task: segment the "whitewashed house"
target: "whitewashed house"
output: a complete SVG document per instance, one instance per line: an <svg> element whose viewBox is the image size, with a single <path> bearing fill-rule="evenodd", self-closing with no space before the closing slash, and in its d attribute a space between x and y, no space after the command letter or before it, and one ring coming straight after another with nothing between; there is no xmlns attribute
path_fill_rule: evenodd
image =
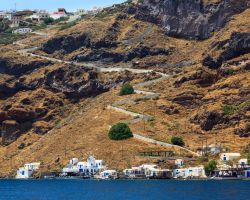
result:
<svg viewBox="0 0 250 200"><path fill-rule="evenodd" d="M26 179L31 178L32 174L33 175L35 171L39 170L40 164L41 163L36 162L38 163L28 163L23 166L25 167L22 167L17 170L17 174L16 177L18 179Z"/></svg>
<svg viewBox="0 0 250 200"><path fill-rule="evenodd" d="M145 175L141 167L131 167L133 168L123 170L124 175L130 178L137 178L135 177L145 176Z"/></svg>
<svg viewBox="0 0 250 200"><path fill-rule="evenodd" d="M38 11L34 13L34 14L29 17L31 20L39 22L43 20L44 20L44 19L49 17L49 13L45 10L38 10Z"/></svg>
<svg viewBox="0 0 250 200"><path fill-rule="evenodd" d="M20 28L13 31L14 34L25 34L33 32L32 31L32 29L30 28Z"/></svg>
<svg viewBox="0 0 250 200"><path fill-rule="evenodd" d="M171 178L172 176L172 172L168 169L160 169L157 165L151 164L144 164L138 167L133 167L130 169L126 169L123 171L124 175L128 177L129 178L138 178L142 177L149 178Z"/></svg>
<svg viewBox="0 0 250 200"><path fill-rule="evenodd" d="M241 154L239 153L224 153L220 154L220 159L225 162L228 161L232 160L236 160L240 158Z"/></svg>
<svg viewBox="0 0 250 200"><path fill-rule="evenodd" d="M202 166L198 166L200 167L192 167L179 169L175 169L173 170L173 174L174 178L185 178L183 179L188 178L204 178L206 177L204 167Z"/></svg>
<svg viewBox="0 0 250 200"><path fill-rule="evenodd" d="M79 173L84 175L87 176L91 176L96 174L101 171L105 169L104 163L103 160L96 160L93 156L89 156L87 159L87 162L78 162L78 159L76 158L71 159L68 165L64 168L63 168L62 172L68 174L75 173L75 174Z"/></svg>
<svg viewBox="0 0 250 200"><path fill-rule="evenodd" d="M50 13L49 16L50 17L54 19L55 20L66 17L68 17L66 10L63 8L59 8L58 11Z"/></svg>
<svg viewBox="0 0 250 200"><path fill-rule="evenodd" d="M238 166L239 165L242 167L244 167L248 165L248 159L244 158L242 160L241 158L238 162Z"/></svg>
<svg viewBox="0 0 250 200"><path fill-rule="evenodd" d="M183 159L177 159L176 158L175 163L176 168L180 168L184 166L184 162Z"/></svg>
<svg viewBox="0 0 250 200"><path fill-rule="evenodd" d="M103 180L107 179L105 180L110 179L116 179L118 178L118 174L116 170L105 170L103 171L98 175L94 177L98 179L103 179Z"/></svg>

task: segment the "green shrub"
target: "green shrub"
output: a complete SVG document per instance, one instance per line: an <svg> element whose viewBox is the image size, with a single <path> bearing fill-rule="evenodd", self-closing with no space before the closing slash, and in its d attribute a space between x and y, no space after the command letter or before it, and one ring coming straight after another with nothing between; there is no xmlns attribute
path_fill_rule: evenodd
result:
<svg viewBox="0 0 250 200"><path fill-rule="evenodd" d="M248 153L247 156L247 164L250 165L250 153Z"/></svg>
<svg viewBox="0 0 250 200"><path fill-rule="evenodd" d="M120 96L132 94L134 93L134 89L133 86L128 83L125 83L122 87L119 94Z"/></svg>
<svg viewBox="0 0 250 200"><path fill-rule="evenodd" d="M63 24L60 28L60 30L64 30L74 26L77 24L74 20L73 22L70 22L66 24Z"/></svg>
<svg viewBox="0 0 250 200"><path fill-rule="evenodd" d="M207 175L211 175L211 171L212 173L217 167L217 162L214 160L212 160L208 162L205 166L205 171Z"/></svg>
<svg viewBox="0 0 250 200"><path fill-rule="evenodd" d="M228 75L234 75L235 74L235 70L233 69L228 69L227 72Z"/></svg>
<svg viewBox="0 0 250 200"><path fill-rule="evenodd" d="M109 132L108 135L111 140L123 140L133 137L133 136L132 132L127 124L123 123L119 123L113 126L112 127Z"/></svg>
<svg viewBox="0 0 250 200"><path fill-rule="evenodd" d="M178 137L174 136L171 138L171 143L175 145L182 146L186 145L185 144L182 137Z"/></svg>
<svg viewBox="0 0 250 200"><path fill-rule="evenodd" d="M51 24L54 22L54 19L50 17L48 17L44 19L44 22L46 25Z"/></svg>
<svg viewBox="0 0 250 200"><path fill-rule="evenodd" d="M230 115L234 114L235 110L235 107L231 105L225 105L223 108L223 110L224 114L229 115Z"/></svg>

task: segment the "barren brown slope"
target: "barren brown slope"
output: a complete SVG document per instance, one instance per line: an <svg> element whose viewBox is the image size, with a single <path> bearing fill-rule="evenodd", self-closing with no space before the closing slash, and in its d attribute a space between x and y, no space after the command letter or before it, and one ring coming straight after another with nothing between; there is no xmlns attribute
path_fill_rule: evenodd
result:
<svg viewBox="0 0 250 200"><path fill-rule="evenodd" d="M129 110L154 115L154 121L144 123L140 122L131 125L132 131L152 138L168 142L173 135L178 135L183 137L187 147L193 150L201 146L201 139L208 138L208 144L217 143L225 147L230 151L241 151L250 142L248 125L249 121L249 53L234 54L234 58L224 59L218 68L202 65L204 59L210 55L214 62L220 58L221 54L230 48L230 41L234 41L233 33L237 32L237 39L248 38L241 34L250 32L249 27L250 9L233 16L223 29L214 33L212 37L203 41L179 39L166 36L164 30L155 24L138 20L132 15L124 16L124 13L117 12L106 17L98 16L80 21L78 25L63 31L51 30L51 36L37 41L37 36L32 35L25 42L30 46L42 44L45 50L49 40L58 47L52 54L40 50L35 53L67 60L76 60L76 56L81 55L82 59L88 59L98 66L131 66L135 68L149 68L174 75L168 80L154 84L142 89L159 93L161 97L151 100L140 101L120 106ZM121 169L130 165L135 165L147 161L137 156L138 151L150 148L159 149L155 145L151 145L132 139L120 142L115 142L108 139L107 133L109 126L117 122L128 120L128 116L105 109L114 102L131 97L122 97L118 96L119 86L104 93L94 93L88 96L79 98L78 90L82 85L87 86L93 81L102 85L114 86L112 81L116 81L117 85L125 81L130 81L134 84L147 80L153 76L136 75L129 73L96 74L95 70L91 71L85 71L84 67L70 65L46 63L37 66L36 70L29 70L22 74L0 73L1 91L0 97L1 109L0 120L8 122L12 128L15 121L19 124L29 124L29 128L20 134L9 135L11 142L0 147L0 167L2 177L14 173L17 167L22 166L25 162L40 161L44 164L44 171L60 169L72 157L77 157L85 159L87 154L92 152L97 158L104 159L110 168L116 168ZM1 47L1 51L6 53L0 55L1 59L10 62L6 69L27 66L34 62L43 63L44 60L17 54L15 49L21 49L14 44L7 47ZM10 111L10 106L26 114L37 108L39 112L46 108L48 112L43 116L34 121L32 116L18 122L13 117L5 119L5 113ZM7 95L3 93L12 88L19 90ZM225 113L225 105L233 109L233 113ZM78 97L74 99L68 98L72 91ZM87 40L79 45L79 35ZM62 37L62 43L54 42L57 37ZM96 91L95 88L87 87L86 91ZM99 60L95 61L95 55L100 55ZM123 57L116 63L115 57ZM21 84L29 87L19 89ZM134 58L127 61L128 56ZM47 133L50 129L54 130Z"/></svg>

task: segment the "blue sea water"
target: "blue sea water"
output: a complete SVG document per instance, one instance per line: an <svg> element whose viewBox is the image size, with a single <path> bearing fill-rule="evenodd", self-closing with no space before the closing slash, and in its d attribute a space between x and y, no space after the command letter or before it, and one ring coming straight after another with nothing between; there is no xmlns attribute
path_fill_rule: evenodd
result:
<svg viewBox="0 0 250 200"><path fill-rule="evenodd" d="M0 200L78 200L154 200L230 200L250 200L250 181L187 181L165 180L122 180L106 181L84 180L0 180Z"/></svg>

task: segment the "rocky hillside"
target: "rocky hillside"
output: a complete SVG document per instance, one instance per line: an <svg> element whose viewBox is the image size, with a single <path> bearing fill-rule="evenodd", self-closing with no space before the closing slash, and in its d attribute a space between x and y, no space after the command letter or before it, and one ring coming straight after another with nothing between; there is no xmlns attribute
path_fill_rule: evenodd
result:
<svg viewBox="0 0 250 200"><path fill-rule="evenodd" d="M243 151L250 142L250 59L250 4L248 0L177 0L144 0L135 4L128 2L107 8L95 15L87 15L73 27L63 30L58 27L42 30L46 37L31 34L17 44L1 46L0 63L0 125L2 130L0 152L0 176L12 175L24 162L42 161L45 170L57 170L72 157L84 157L91 152L106 161L109 166L118 169L150 160L138 156L139 150L163 148L134 139L118 142L114 142L108 139L107 132L110 125L123 121L129 122L133 132L160 141L169 142L171 137L177 135L183 137L187 148L196 151L205 137L209 144L217 143L232 151ZM130 82L154 98L148 98L140 94L122 97L118 95L120 87L123 82ZM113 110L106 109L115 102L123 110L152 116L151 120L144 122ZM36 47L30 52L24 48ZM176 154L185 153L174 149Z"/></svg>

